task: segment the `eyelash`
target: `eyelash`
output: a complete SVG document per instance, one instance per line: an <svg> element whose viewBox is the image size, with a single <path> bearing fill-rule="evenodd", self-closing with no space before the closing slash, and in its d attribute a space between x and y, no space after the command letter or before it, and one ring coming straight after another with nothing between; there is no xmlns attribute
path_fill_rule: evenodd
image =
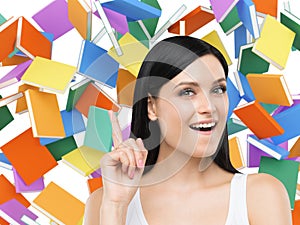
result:
<svg viewBox="0 0 300 225"><path fill-rule="evenodd" d="M217 94L221 94L225 93L227 89L225 85L220 85L212 89L212 93ZM179 92L179 96L191 96L191 94L186 94L187 92L189 93L196 94L196 92L191 88L185 88ZM221 93L216 91L221 90Z"/></svg>

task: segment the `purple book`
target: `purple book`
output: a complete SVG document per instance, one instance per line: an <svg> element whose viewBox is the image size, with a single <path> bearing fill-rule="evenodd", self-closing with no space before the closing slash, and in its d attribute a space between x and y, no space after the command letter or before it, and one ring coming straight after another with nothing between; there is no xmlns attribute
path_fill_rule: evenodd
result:
<svg viewBox="0 0 300 225"><path fill-rule="evenodd" d="M255 146L248 142L247 143L247 166L250 168L255 167L259 167L260 163L260 160L262 156L273 157ZM287 150L288 150L288 142L284 142L280 144L279 145L279 146ZM251 135L247 135L247 137L250 136L254 136L252 133ZM267 139L270 141L271 141L271 139Z"/></svg>
<svg viewBox="0 0 300 225"><path fill-rule="evenodd" d="M99 168L99 169L95 171L89 175L92 179L93 178L101 177L101 168Z"/></svg>
<svg viewBox="0 0 300 225"><path fill-rule="evenodd" d="M3 77L0 80L0 89L4 87L6 87L10 85L19 82L21 78L27 69L30 65L32 61L33 60L29 60L27 61L22 63L18 65Z"/></svg>
<svg viewBox="0 0 300 225"><path fill-rule="evenodd" d="M12 199L0 205L0 217L1 217L11 224L15 224L26 225L21 219L23 215L25 215L33 220L35 220L39 217L36 215L23 205L15 199Z"/></svg>
<svg viewBox="0 0 300 225"><path fill-rule="evenodd" d="M286 110L295 105L296 105L300 104L300 99L294 99L293 101L295 102L290 106L280 106L273 112L272 116L274 116Z"/></svg>
<svg viewBox="0 0 300 225"><path fill-rule="evenodd" d="M64 0L55 0L48 5L42 9L32 17L35 21L45 32L52 33L54 36L54 40L55 40L63 35L72 29L73 29L73 25L71 23L68 18L68 6L66 1Z"/></svg>
<svg viewBox="0 0 300 225"><path fill-rule="evenodd" d="M28 186L20 176L16 170L17 169L13 168L13 172L15 184L16 191L17 193L28 192L34 192L43 190L45 186L44 185L44 178L42 177L37 180L31 184L29 185Z"/></svg>
<svg viewBox="0 0 300 225"><path fill-rule="evenodd" d="M234 7L237 4L238 0L210 0L211 6L215 16L217 22L222 22L225 18L230 12Z"/></svg>

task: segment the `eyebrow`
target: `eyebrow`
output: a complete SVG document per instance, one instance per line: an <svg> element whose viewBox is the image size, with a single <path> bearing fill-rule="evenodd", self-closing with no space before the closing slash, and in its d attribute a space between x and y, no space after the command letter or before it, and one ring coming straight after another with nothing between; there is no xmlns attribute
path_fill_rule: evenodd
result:
<svg viewBox="0 0 300 225"><path fill-rule="evenodd" d="M179 86L184 85L190 85L192 86L199 87L199 84L196 82L180 82L180 83L176 85L173 89L173 90ZM219 79L214 81L213 84L214 85L220 83L224 81L226 82L226 79L225 78L221 78Z"/></svg>

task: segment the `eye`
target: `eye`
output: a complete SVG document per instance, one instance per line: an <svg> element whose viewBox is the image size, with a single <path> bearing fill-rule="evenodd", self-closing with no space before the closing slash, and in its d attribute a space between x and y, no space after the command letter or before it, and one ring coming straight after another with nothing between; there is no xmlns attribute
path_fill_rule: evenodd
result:
<svg viewBox="0 0 300 225"><path fill-rule="evenodd" d="M195 94L195 91L193 89L189 88L184 88L186 89L181 90L179 94L179 96L191 96Z"/></svg>
<svg viewBox="0 0 300 225"><path fill-rule="evenodd" d="M217 94L221 94L225 93L227 89L225 85L220 85L212 89L212 93Z"/></svg>

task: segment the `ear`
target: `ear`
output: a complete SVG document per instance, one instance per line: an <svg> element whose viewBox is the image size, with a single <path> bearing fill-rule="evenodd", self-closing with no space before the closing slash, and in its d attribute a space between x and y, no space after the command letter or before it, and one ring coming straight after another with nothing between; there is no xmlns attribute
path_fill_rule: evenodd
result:
<svg viewBox="0 0 300 225"><path fill-rule="evenodd" d="M153 121L157 120L157 115L155 98L153 98L149 93L148 95L148 118Z"/></svg>

